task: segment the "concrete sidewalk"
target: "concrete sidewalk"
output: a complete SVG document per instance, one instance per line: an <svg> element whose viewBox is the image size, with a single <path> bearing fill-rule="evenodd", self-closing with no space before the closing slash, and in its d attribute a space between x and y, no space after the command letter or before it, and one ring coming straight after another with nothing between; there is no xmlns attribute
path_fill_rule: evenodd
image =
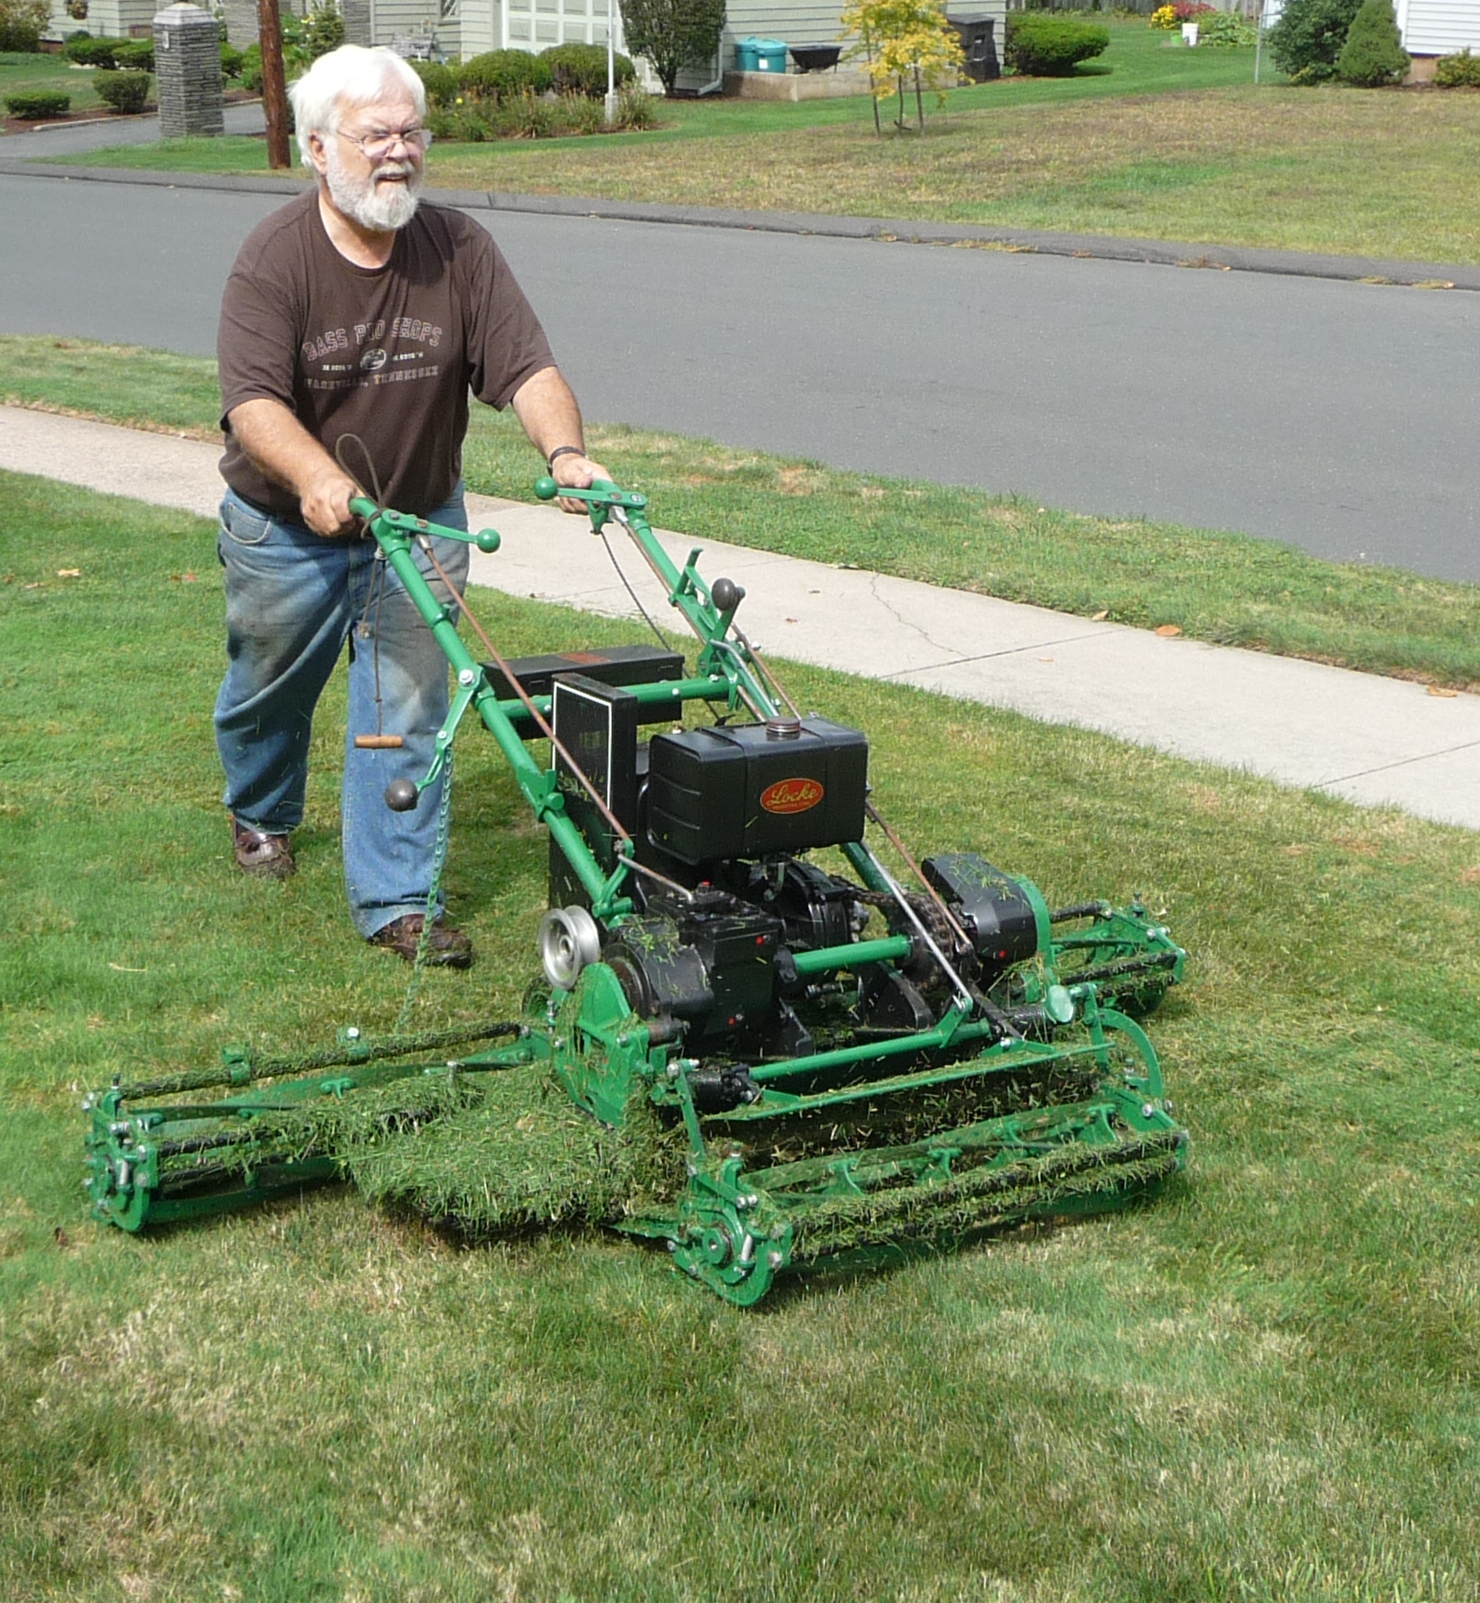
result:
<svg viewBox="0 0 1480 1603"><path fill-rule="evenodd" d="M705 577L730 576L748 589L739 619L752 640L779 656L1016 710L1041 720L1079 725L1187 758L1244 769L1293 787L1317 789L1367 805L1393 804L1427 819L1480 829L1480 696L1431 696L1423 686L1254 652L1218 647L868 573L703 540ZM41 474L210 517L219 501L218 446L0 406L0 468ZM546 507L470 496L472 527L496 526L505 539L497 555L473 554L473 581L501 590L609 615L636 616L630 597L585 521ZM676 622L648 568L617 533L611 545L647 610L665 629ZM662 536L680 563L695 542L681 535Z"/></svg>

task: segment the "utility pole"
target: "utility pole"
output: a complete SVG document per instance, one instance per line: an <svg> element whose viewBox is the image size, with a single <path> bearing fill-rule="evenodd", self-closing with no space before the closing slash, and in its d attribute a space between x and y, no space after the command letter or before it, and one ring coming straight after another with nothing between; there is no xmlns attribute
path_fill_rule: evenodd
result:
<svg viewBox="0 0 1480 1603"><path fill-rule="evenodd" d="M266 122L269 168L275 171L287 170L291 165L287 106L280 17L278 0L258 0L259 30L261 53L263 102Z"/></svg>

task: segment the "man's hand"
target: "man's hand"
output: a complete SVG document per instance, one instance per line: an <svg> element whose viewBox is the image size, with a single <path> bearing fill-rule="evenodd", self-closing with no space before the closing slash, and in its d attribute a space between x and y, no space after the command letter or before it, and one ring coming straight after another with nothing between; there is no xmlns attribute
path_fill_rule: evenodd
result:
<svg viewBox="0 0 1480 1603"><path fill-rule="evenodd" d="M530 441L548 461L549 472L559 486L588 489L594 479L611 477L605 468L584 455L584 435L577 401L557 369L550 367L533 374L515 393L511 403ZM555 502L564 511L578 513L587 511L585 503L562 497Z"/></svg>
<svg viewBox="0 0 1480 1603"><path fill-rule="evenodd" d="M550 473L558 485L587 490L596 479L610 480L611 476L606 468L582 454L570 452L558 456L550 466ZM554 503L566 512L584 513L589 510L585 502L560 496Z"/></svg>
<svg viewBox="0 0 1480 1603"><path fill-rule="evenodd" d="M333 472L325 474L308 485L299 488L300 504L303 521L315 533L327 539L348 534L357 521L349 508L350 499L362 494L360 488L336 467Z"/></svg>
<svg viewBox="0 0 1480 1603"><path fill-rule="evenodd" d="M329 539L349 533L356 522L348 507L350 499L363 493L322 445L307 432L290 410L277 401L260 397L237 405L228 416L231 429L254 464L267 476L298 495L303 521L315 534Z"/></svg>

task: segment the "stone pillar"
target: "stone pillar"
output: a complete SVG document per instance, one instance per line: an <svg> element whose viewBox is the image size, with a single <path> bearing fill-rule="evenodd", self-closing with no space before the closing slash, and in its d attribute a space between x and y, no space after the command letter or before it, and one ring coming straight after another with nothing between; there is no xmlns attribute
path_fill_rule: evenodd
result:
<svg viewBox="0 0 1480 1603"><path fill-rule="evenodd" d="M218 25L211 13L182 0L155 14L153 21L156 85L162 138L224 134L224 123Z"/></svg>

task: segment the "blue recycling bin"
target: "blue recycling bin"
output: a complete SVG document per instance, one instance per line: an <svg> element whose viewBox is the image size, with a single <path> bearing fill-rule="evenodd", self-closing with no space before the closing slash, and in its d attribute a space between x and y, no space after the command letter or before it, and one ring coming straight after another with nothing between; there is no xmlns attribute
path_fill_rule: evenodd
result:
<svg viewBox="0 0 1480 1603"><path fill-rule="evenodd" d="M741 72L763 72L784 73L786 69L787 45L781 41L753 36L747 36L736 41L736 69Z"/></svg>

